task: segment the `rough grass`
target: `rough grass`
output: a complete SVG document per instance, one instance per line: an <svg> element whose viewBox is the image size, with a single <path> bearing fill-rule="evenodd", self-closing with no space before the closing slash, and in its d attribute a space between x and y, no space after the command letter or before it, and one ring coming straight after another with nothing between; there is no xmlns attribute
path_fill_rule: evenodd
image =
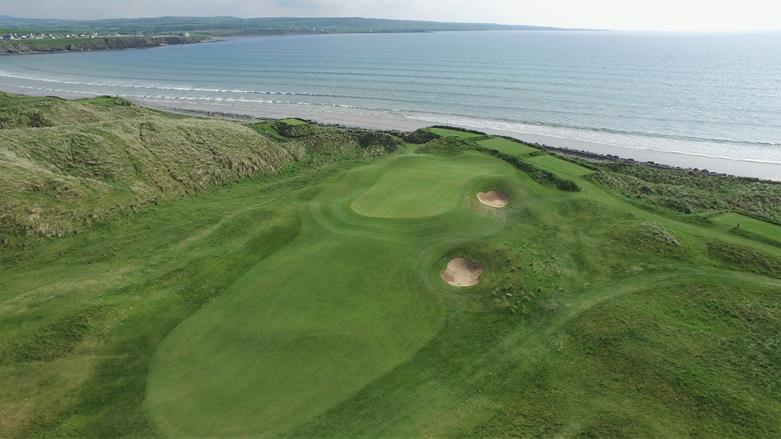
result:
<svg viewBox="0 0 781 439"><path fill-rule="evenodd" d="M304 120L292 118L287 118L289 119L282 119L281 122L282 122L289 125L296 126L305 125L309 122L304 121Z"/></svg>
<svg viewBox="0 0 781 439"><path fill-rule="evenodd" d="M759 251L747 246L727 243L719 241L712 241L707 244L710 256L722 262L728 266L740 270L754 272L774 277L781 278L781 259L761 251Z"/></svg>
<svg viewBox="0 0 781 439"><path fill-rule="evenodd" d="M0 148L0 192L3 196L0 206L0 232L5 245L17 244L29 237L50 238L81 231L93 224L139 211L151 205L196 193L217 185L264 173L276 173L295 160L284 148L239 125L220 121L147 117L106 123L94 123L42 129L8 130L4 132L4 141Z"/></svg>
<svg viewBox="0 0 781 439"><path fill-rule="evenodd" d="M617 240L625 243L634 250L639 251L645 251L672 256L676 255L683 256L685 251L679 239L674 236L671 232L656 224L648 222L631 222L614 228L609 231L609 236Z"/></svg>
<svg viewBox="0 0 781 439"><path fill-rule="evenodd" d="M484 136L484 133L463 129L453 128L439 127L429 128L429 131L440 137L452 137L468 139L473 139L478 138Z"/></svg>
<svg viewBox="0 0 781 439"><path fill-rule="evenodd" d="M0 362L8 363L34 361L51 361L70 353L89 331L91 327L100 315L100 308L85 308L74 314L69 315L48 325L41 328L25 339L12 341L7 350L0 355Z"/></svg>
<svg viewBox="0 0 781 439"><path fill-rule="evenodd" d="M776 420L780 406L775 379L781 371L773 334L780 330L778 290L734 284L696 283L658 288L627 295L595 306L569 322L560 330L550 335L539 362L524 374L525 380L512 379L494 386L512 389L518 397L468 436L475 437L535 436L604 437L737 437L773 437L781 434L781 427Z"/></svg>
<svg viewBox="0 0 781 439"><path fill-rule="evenodd" d="M649 206L683 214L711 214L715 212L734 212L746 214L753 217L768 219L774 222L781 222L781 183L706 174L696 171L653 167L635 163L619 162L597 162L588 163L602 171L592 176L597 182Z"/></svg>
<svg viewBox="0 0 781 439"><path fill-rule="evenodd" d="M127 101L121 99L108 97L71 101L67 101L59 98L18 96L0 92L0 129L23 128L37 128L110 121L149 116L165 116L160 113L152 110L130 105Z"/></svg>
<svg viewBox="0 0 781 439"><path fill-rule="evenodd" d="M214 187L257 175L277 173L299 162L340 162L345 156L362 157L380 156L398 147L399 140L388 134L336 129L286 121L254 124L249 127L226 121L171 116L136 106L122 99L107 97L70 101L53 98L33 98L2 94L0 98L0 127L5 119L9 129L4 130L0 153L0 245L24 245L32 238L54 238L80 232L100 223L138 213L156 204L195 194ZM279 127L289 127L295 131L279 131Z"/></svg>

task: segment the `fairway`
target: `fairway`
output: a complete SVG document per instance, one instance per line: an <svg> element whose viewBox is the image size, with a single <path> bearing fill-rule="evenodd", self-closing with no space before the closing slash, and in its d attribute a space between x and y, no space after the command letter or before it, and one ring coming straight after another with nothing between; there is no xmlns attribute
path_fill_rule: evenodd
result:
<svg viewBox="0 0 781 439"><path fill-rule="evenodd" d="M406 360L435 335L442 323L442 312L431 295L412 293L420 280L404 273L413 270L414 253L406 252L401 247L335 235L325 238L315 224L306 224L298 238L285 249L244 275L219 302L209 306L177 328L168 338L154 364L150 382L149 405L153 419L164 433L175 436L279 434L338 403ZM343 267L362 267L347 272Z"/></svg>
<svg viewBox="0 0 781 439"><path fill-rule="evenodd" d="M774 243L781 247L781 225L779 225L760 220L736 213L725 213L712 218L711 219L718 228L724 231L736 233L742 233L746 232L761 240L766 240Z"/></svg>
<svg viewBox="0 0 781 439"><path fill-rule="evenodd" d="M481 140L477 142L481 146L507 154L519 156L525 156L532 153L540 152L540 150L532 147L521 142L499 137L489 138L490 139Z"/></svg>
<svg viewBox="0 0 781 439"><path fill-rule="evenodd" d="M357 138L309 123L315 147L266 123L226 130L256 148L267 147L283 165L271 172L221 184L73 234L0 253L3 270L0 293L0 370L4 386L0 396L0 432L2 437L257 437L261 438L576 437L779 437L781 408L777 383L781 370L776 341L781 330L781 238L776 225L733 214L714 216L710 223L647 208L594 182L591 170L548 153L514 162L459 139L439 139L423 144L398 143L362 150ZM157 121L177 128L178 133L217 123ZM485 147L516 148L504 139L490 138ZM349 146L320 154L322 140ZM264 161L242 157L221 161L231 166ZM735 221L751 236L733 232Z"/></svg>
<svg viewBox="0 0 781 439"><path fill-rule="evenodd" d="M580 177L594 173L594 171L561 158L546 154L544 155L529 158L528 161L542 169L558 174L573 177Z"/></svg>

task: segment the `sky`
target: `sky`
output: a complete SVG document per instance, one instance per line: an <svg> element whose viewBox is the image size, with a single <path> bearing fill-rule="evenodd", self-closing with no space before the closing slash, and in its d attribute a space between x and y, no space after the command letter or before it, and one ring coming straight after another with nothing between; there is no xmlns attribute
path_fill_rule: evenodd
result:
<svg viewBox="0 0 781 439"><path fill-rule="evenodd" d="M150 17L167 15L190 16L226 16L255 17L278 16L360 16L365 17L539 25L567 27L634 30L706 31L752 31L781 30L781 0L482 0L375 0L371 1L349 0L27 0L0 0L0 15L40 18L70 18L83 19L129 17Z"/></svg>

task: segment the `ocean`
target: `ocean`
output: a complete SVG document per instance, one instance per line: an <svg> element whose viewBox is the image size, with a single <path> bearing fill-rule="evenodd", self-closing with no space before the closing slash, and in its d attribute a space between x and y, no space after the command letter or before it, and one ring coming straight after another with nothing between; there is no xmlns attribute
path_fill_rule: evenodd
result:
<svg viewBox="0 0 781 439"><path fill-rule="evenodd" d="M620 151L647 151L684 156L781 165L781 34L701 34L621 32L493 31L396 34L307 35L242 38L199 44L135 50L0 57L0 89L22 93L73 96L111 94L172 107L184 107L226 112L249 112L257 115L321 117L327 121L366 121L372 118L405 121L413 125L450 124L565 144L567 140L613 147Z"/></svg>

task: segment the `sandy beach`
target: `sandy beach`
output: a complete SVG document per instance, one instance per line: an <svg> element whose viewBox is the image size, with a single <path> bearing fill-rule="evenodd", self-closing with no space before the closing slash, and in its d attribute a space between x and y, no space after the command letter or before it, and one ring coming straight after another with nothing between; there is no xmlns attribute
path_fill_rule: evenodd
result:
<svg viewBox="0 0 781 439"><path fill-rule="evenodd" d="M692 154L673 151L656 150L645 146L627 146L595 142L579 138L575 132L571 137L555 136L520 130L501 129L485 125L483 121L458 118L439 118L426 115L378 110L349 109L336 106L332 107L318 105L293 107L289 105L248 103L193 99L178 99L168 97L164 99L148 98L130 98L136 103L169 111L208 112L239 115L257 118L274 118L297 117L322 123L373 129L409 131L438 124L444 124L483 131L487 133L504 135L531 143L601 155L607 155L682 168L706 170L717 173L768 180L781 181L781 164L770 160L766 162L709 156L705 154ZM4 87L5 91L33 95L54 95L69 99L95 96L89 93L74 93L64 90L42 92L23 88Z"/></svg>
<svg viewBox="0 0 781 439"><path fill-rule="evenodd" d="M723 174L777 181L781 181L781 163L774 163L732 159L682 153L596 143L574 138L559 137L472 126L466 124L450 123L450 125L481 130L488 133L509 136L526 142L601 155L610 155L645 162L649 162L682 168L706 170ZM176 110L218 112L229 114L238 114L261 118L299 117L323 123L374 129L409 131L436 124L419 118L406 117L402 114L384 111L369 111L365 110L346 112L336 108L329 110L322 107L298 108L292 113L288 107L271 105L243 105L235 102L225 103L179 100L175 101L169 100L142 99L137 101L141 104L172 111Z"/></svg>

